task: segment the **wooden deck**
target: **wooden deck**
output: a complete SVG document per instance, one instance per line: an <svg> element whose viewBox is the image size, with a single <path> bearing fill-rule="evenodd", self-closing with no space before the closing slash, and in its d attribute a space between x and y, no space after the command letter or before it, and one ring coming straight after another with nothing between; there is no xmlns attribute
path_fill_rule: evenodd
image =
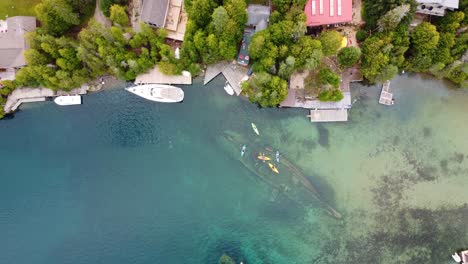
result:
<svg viewBox="0 0 468 264"><path fill-rule="evenodd" d="M222 73L237 95L238 95L242 92L241 86L241 82L247 77L247 68L239 65L226 62L221 62L208 66L205 73L204 82L205 85L221 73Z"/></svg>
<svg viewBox="0 0 468 264"><path fill-rule="evenodd" d="M82 95L87 93L89 87L88 85L84 85L68 92L64 91L58 91L56 92L50 89L44 88L24 88L16 89L9 95L6 103L4 106L4 111L7 113L14 111L23 103L45 101L47 97L51 97L67 95Z"/></svg>
<svg viewBox="0 0 468 264"><path fill-rule="evenodd" d="M309 117L311 122L341 122L348 121L348 113L347 109L333 109L323 110L313 109L315 110L310 110L310 115L306 116Z"/></svg>
<svg viewBox="0 0 468 264"><path fill-rule="evenodd" d="M390 92L390 81L387 81L383 84L379 100L379 103L385 105L392 105L394 104L393 97L393 93Z"/></svg>
<svg viewBox="0 0 468 264"><path fill-rule="evenodd" d="M136 77L135 84L178 84L187 85L192 84L192 78L190 74L184 75L166 75L161 72L158 67L159 66L155 66L155 67L146 73L141 74Z"/></svg>

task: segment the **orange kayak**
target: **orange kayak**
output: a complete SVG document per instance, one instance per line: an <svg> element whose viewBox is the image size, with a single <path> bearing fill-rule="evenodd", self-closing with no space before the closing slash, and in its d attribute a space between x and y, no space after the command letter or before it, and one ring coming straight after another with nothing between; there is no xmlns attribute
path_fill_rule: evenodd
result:
<svg viewBox="0 0 468 264"><path fill-rule="evenodd" d="M268 161L272 159L268 157L263 154L259 154L258 158L257 156L258 159L264 161Z"/></svg>
<svg viewBox="0 0 468 264"><path fill-rule="evenodd" d="M268 163L269 166L272 171L278 174L279 174L279 172L277 168L272 163Z"/></svg>

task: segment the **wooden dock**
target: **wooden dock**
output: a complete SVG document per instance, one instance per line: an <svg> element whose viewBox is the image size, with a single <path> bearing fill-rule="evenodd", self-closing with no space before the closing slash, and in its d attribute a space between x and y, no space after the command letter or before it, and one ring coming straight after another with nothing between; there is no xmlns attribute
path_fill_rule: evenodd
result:
<svg viewBox="0 0 468 264"><path fill-rule="evenodd" d="M155 66L154 68L150 70L146 73L141 74L136 77L135 84L175 84L188 85L192 84L192 78L189 72L184 73L186 74L178 75L166 75L159 70L158 66Z"/></svg>
<svg viewBox="0 0 468 264"><path fill-rule="evenodd" d="M82 95L87 93L89 87L88 85L84 85L68 92L64 91L58 91L56 92L53 90L45 88L22 88L16 89L9 95L6 103L4 106L4 111L7 113L13 112L23 103L37 102L46 101L46 98L67 95Z"/></svg>
<svg viewBox="0 0 468 264"><path fill-rule="evenodd" d="M247 78L248 78L247 72L247 68L239 65L227 62L220 62L215 64L208 66L205 73L204 82L205 85L221 73L226 79L233 89L238 96L242 91L241 86L241 82Z"/></svg>
<svg viewBox="0 0 468 264"><path fill-rule="evenodd" d="M393 93L390 92L390 81L387 81L383 84L379 100L379 103L385 105L392 105L394 104L393 97Z"/></svg>
<svg viewBox="0 0 468 264"><path fill-rule="evenodd" d="M323 109L319 110L319 109L310 110L310 115L306 116L309 117L311 122L343 122L348 121L348 110L343 108L344 109L327 109L323 110Z"/></svg>

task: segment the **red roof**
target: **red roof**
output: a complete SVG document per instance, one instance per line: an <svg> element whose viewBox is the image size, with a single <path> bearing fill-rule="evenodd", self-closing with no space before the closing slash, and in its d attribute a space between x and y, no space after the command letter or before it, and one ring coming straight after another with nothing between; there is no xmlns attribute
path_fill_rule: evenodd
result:
<svg viewBox="0 0 468 264"><path fill-rule="evenodd" d="M307 26L315 26L331 24L343 23L352 21L352 0L308 0L304 11L306 15L307 19Z"/></svg>

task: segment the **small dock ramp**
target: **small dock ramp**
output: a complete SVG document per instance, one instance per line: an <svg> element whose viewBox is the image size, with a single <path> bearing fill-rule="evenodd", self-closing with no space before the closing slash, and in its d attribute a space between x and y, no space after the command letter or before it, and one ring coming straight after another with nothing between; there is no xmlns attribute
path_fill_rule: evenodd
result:
<svg viewBox="0 0 468 264"><path fill-rule="evenodd" d="M390 92L390 81L387 81L383 84L379 100L379 103L385 105L393 105L394 103L393 97L393 93Z"/></svg>
<svg viewBox="0 0 468 264"><path fill-rule="evenodd" d="M222 73L237 95L238 95L242 92L241 86L241 82L248 78L247 72L247 68L233 63L225 62L221 62L208 66L205 73L204 83L205 85L214 78L221 73Z"/></svg>
<svg viewBox="0 0 468 264"><path fill-rule="evenodd" d="M309 117L311 122L344 122L348 120L348 113L347 109L342 108L344 109L318 109L310 110L310 115L307 116Z"/></svg>

